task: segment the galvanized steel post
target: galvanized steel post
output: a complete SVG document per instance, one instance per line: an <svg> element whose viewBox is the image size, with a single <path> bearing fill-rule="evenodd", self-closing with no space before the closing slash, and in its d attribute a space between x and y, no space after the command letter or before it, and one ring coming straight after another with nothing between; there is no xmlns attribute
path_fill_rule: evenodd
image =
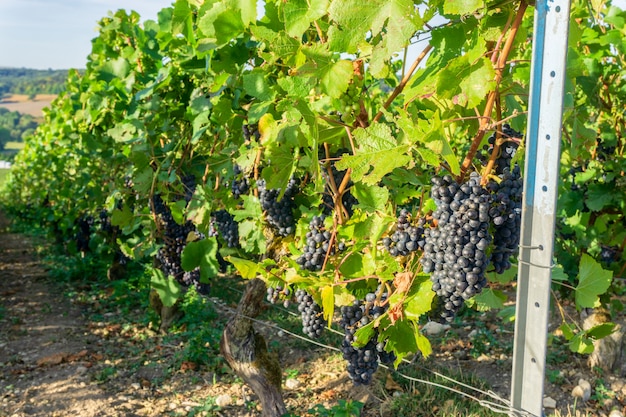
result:
<svg viewBox="0 0 626 417"><path fill-rule="evenodd" d="M517 288L517 298L511 396L511 407L535 416L543 416L543 402L549 309L554 238L557 191L559 172L560 144L570 7L570 0L536 0L531 71L529 109L526 143L525 175Z"/></svg>

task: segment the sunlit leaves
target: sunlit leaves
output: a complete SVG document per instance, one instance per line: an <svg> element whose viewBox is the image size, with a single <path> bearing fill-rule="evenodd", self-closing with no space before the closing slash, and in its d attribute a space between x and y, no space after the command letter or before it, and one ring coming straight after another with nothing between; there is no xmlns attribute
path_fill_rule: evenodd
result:
<svg viewBox="0 0 626 417"><path fill-rule="evenodd" d="M575 300L578 307L585 308L595 307L598 302L598 295L604 293L608 288L612 280L613 272L602 268L602 266L587 254L583 254L580 261L579 269L578 284L575 290Z"/></svg>

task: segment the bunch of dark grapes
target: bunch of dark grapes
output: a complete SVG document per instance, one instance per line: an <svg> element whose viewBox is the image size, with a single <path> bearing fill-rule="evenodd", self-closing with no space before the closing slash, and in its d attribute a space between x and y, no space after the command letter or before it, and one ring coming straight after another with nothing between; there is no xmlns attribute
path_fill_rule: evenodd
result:
<svg viewBox="0 0 626 417"><path fill-rule="evenodd" d="M159 224L163 229L163 245L157 252L156 258L159 263L159 267L166 276L171 276L178 281L181 285L188 286L193 285L200 294L208 294L211 286L200 282L200 270L197 268L191 271L184 271L181 265L181 256L190 234L195 232L196 238L203 238L203 236L197 232L193 222L187 221L181 225L175 222L170 210L164 202L160 195L155 194L152 199L152 205L154 212L158 219Z"/></svg>
<svg viewBox="0 0 626 417"><path fill-rule="evenodd" d="M499 149L499 153L496 157L494 168L496 175L502 175L505 169L511 169L511 162L515 155L519 146L519 142L523 137L523 135L511 128L508 124L504 124L502 130L501 135L503 142ZM490 157L495 148L496 134L495 131L488 139L488 144L484 148Z"/></svg>
<svg viewBox="0 0 626 417"><path fill-rule="evenodd" d="M289 286L283 287L279 285L275 287L267 287L267 293L266 300L272 304L275 304L281 301L284 307L288 308L291 303L292 299L292 291Z"/></svg>
<svg viewBox="0 0 626 417"><path fill-rule="evenodd" d="M194 174L188 174L181 177L181 181L183 185L184 193L184 200L188 203L190 202L196 189L196 180Z"/></svg>
<svg viewBox="0 0 626 417"><path fill-rule="evenodd" d="M89 245L91 237L91 230L94 223L93 217L89 215L85 215L80 217L76 222L78 230L75 236L75 239L77 250L84 253L90 251Z"/></svg>
<svg viewBox="0 0 626 417"><path fill-rule="evenodd" d="M365 303L360 300L355 300L351 306L341 306L341 326L344 330L344 337L341 347L343 358L348 361L347 369L350 379L357 385L366 385L372 382L372 376L377 369L379 364L379 360L384 363L392 363L395 359L395 354L391 353L385 351L385 342L377 342L378 336L378 332L376 329L368 342L363 346L358 348L353 346L355 339L355 334L359 327L365 326L377 318L385 312L385 307L376 304L377 297L375 293L368 293L365 298ZM387 297L384 293L381 298L382 302Z"/></svg>
<svg viewBox="0 0 626 417"><path fill-rule="evenodd" d="M264 179L257 181L257 185L259 193L259 198L267 221L272 228L281 236L287 236L294 233L295 229L295 219L293 213L295 207L294 198L299 190L298 181L292 178L288 184L281 199L278 200L281 190L279 189L267 189Z"/></svg>
<svg viewBox="0 0 626 417"><path fill-rule="evenodd" d="M256 124L252 125L246 124L242 126L242 130L244 141L249 142L254 139L254 140L258 140L260 137L260 133L258 129L258 125Z"/></svg>
<svg viewBox="0 0 626 417"><path fill-rule="evenodd" d="M327 255L331 256L335 254L335 245L331 245L331 232L325 229L324 225L325 215L314 216L309 223L309 230L306 235L306 241L303 253L296 261L304 270L317 271L321 270ZM337 249L341 251L345 250L345 244L341 242L337 244Z"/></svg>
<svg viewBox="0 0 626 417"><path fill-rule="evenodd" d="M106 209L102 209L99 214L99 216L100 230L104 233L109 235L114 233L115 232L115 228L113 227L111 223L111 219L107 210Z"/></svg>
<svg viewBox="0 0 626 417"><path fill-rule="evenodd" d="M236 200L241 196L248 193L250 187L248 179L244 174L239 166L235 164L233 170L234 177L231 184L231 191Z"/></svg>
<svg viewBox="0 0 626 417"><path fill-rule="evenodd" d="M417 225L411 225L410 213L406 209L402 209L397 219L395 231L390 236L383 238L383 243L385 247L392 256L406 256L419 249L423 249L425 244L424 229L424 218L419 218Z"/></svg>
<svg viewBox="0 0 626 417"><path fill-rule="evenodd" d="M322 333L326 324L321 307L314 301L313 297L304 290L298 289L295 294L296 300L298 304L298 309L301 314L302 326L303 333L312 338L318 338Z"/></svg>
<svg viewBox="0 0 626 417"><path fill-rule="evenodd" d="M486 252L491 242L489 209L493 198L480 184L480 178L474 174L467 183L459 185L448 175L442 178L434 176L431 194L437 205L437 210L432 214L438 223L436 228L430 228L425 231L425 238L424 254L421 261L424 272L431 273L433 289L440 298L442 309L441 316L450 322L466 300L481 292L486 283L485 271L490 261Z"/></svg>
<svg viewBox="0 0 626 417"><path fill-rule="evenodd" d="M331 178L326 167L324 165L321 170L322 175L326 182L324 193L322 197L323 203L324 213L328 215L332 212L335 206L331 182ZM350 193L350 188L354 183L350 180L349 180L342 195L341 202L348 216L352 216L354 210L353 208L359 201ZM346 174L346 172L337 170L335 166L335 161L328 162L334 183L337 189L339 188L343 181ZM341 155L342 151L339 151L331 157L335 158Z"/></svg>
<svg viewBox="0 0 626 417"><path fill-rule="evenodd" d="M491 256L491 262L496 273L500 274L507 270L511 267L510 257L518 251L521 231L521 217L522 203L523 183L519 166L515 165L512 171L507 167L503 169L499 182L492 179L488 183L487 187L495 197L494 202L489 211L491 221L494 226L493 239L493 250Z"/></svg>
<svg viewBox="0 0 626 417"><path fill-rule="evenodd" d="M239 247L239 240L238 225L235 221L232 215L223 209L213 213L209 229L209 236L220 236L226 244L226 246L232 248Z"/></svg>

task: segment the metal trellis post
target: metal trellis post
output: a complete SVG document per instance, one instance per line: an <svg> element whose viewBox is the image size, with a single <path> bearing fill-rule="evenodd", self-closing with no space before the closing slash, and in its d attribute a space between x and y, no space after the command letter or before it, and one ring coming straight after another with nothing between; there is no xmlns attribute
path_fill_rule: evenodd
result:
<svg viewBox="0 0 626 417"><path fill-rule="evenodd" d="M518 272L516 317L511 388L511 407L536 416L543 416L543 401L551 279L555 225L555 213L559 172L560 144L570 7L570 0L536 0L530 86L529 110L527 131L525 173Z"/></svg>

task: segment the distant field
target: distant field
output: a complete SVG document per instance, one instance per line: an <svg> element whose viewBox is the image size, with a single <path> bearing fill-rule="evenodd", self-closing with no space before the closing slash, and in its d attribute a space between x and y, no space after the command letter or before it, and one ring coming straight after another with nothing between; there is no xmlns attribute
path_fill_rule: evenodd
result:
<svg viewBox="0 0 626 417"><path fill-rule="evenodd" d="M36 117L40 117L43 115L42 111L44 107L47 107L56 96L51 94L41 94L36 96L34 100L29 100L27 95L11 95L0 100L0 106L8 109L11 111L17 111L23 114L28 114Z"/></svg>
<svg viewBox="0 0 626 417"><path fill-rule="evenodd" d="M25 144L22 142L21 142L10 141L5 144L5 150L14 150L18 151L24 148Z"/></svg>

